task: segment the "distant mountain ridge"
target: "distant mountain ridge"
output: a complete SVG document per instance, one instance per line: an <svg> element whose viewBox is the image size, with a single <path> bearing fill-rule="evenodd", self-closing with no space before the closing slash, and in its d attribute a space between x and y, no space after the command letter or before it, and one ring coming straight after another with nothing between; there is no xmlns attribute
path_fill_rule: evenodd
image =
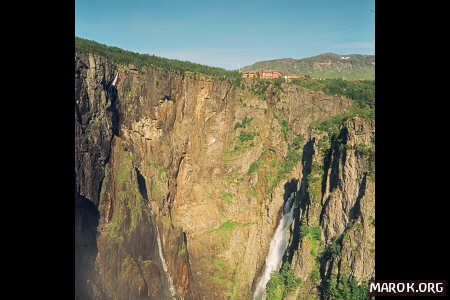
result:
<svg viewBox="0 0 450 300"><path fill-rule="evenodd" d="M355 80L360 79L371 80L375 80L375 55L351 54L344 55L332 53L325 53L312 57L299 59L287 58L277 59L257 62L253 64L239 69L242 71L252 71L260 69L275 70L282 72L284 74L305 74L315 78L338 78L350 80Z"/></svg>

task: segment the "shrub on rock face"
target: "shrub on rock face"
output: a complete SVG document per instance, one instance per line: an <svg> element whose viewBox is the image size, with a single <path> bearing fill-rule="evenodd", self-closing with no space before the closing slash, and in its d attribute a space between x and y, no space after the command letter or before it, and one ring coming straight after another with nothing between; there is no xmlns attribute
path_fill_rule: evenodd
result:
<svg viewBox="0 0 450 300"><path fill-rule="evenodd" d="M343 276L338 280L336 275L334 273L327 282L323 290L323 295L326 297L330 297L330 299L356 300L363 300L367 299L368 293L368 287L366 283L359 283L358 280L353 277L350 279L349 277Z"/></svg>
<svg viewBox="0 0 450 300"><path fill-rule="evenodd" d="M293 142L293 146L295 150L299 150L304 140L304 137L301 135L299 135L295 137Z"/></svg>
<svg viewBox="0 0 450 300"><path fill-rule="evenodd" d="M256 134L255 133L251 133L250 131L250 133L243 131L241 131L239 136L238 137L241 143L251 140L253 140Z"/></svg>
<svg viewBox="0 0 450 300"><path fill-rule="evenodd" d="M251 164L248 172L247 175L251 175L254 172L258 170L259 166L258 162L256 162L258 161L254 162Z"/></svg>
<svg viewBox="0 0 450 300"><path fill-rule="evenodd" d="M272 272L271 277L267 285L266 290L267 296L267 300L280 300L290 292L293 292L298 287L302 285L302 281L301 278L296 277L293 270L290 269L290 265L287 261L283 266L281 272L275 272L277 271Z"/></svg>

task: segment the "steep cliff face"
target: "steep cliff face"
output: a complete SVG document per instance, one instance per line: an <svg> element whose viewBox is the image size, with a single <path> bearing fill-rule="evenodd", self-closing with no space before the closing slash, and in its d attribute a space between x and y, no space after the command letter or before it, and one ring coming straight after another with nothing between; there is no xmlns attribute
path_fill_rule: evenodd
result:
<svg viewBox="0 0 450 300"><path fill-rule="evenodd" d="M349 279L354 278L360 282L366 281L374 277L375 224L374 137L375 129L374 122L356 117L348 120L344 123L337 135L332 135L313 129L309 141L305 146L302 181L298 197L298 215L291 231L290 242L285 255L285 262L289 262L295 272L303 281L304 285L288 295L285 299L308 299L313 295L327 299L337 298L343 290L336 290L337 283L342 281L350 287Z"/></svg>
<svg viewBox="0 0 450 300"><path fill-rule="evenodd" d="M101 183L103 179L105 165L109 158L116 116L113 91L108 88L113 76L110 64L102 57L96 56L75 55L75 187L76 210L75 229L75 287L78 299L87 299L90 288L88 282L92 282L95 277L94 263L97 253L96 235L99 217L98 204Z"/></svg>
<svg viewBox="0 0 450 300"><path fill-rule="evenodd" d="M341 140L330 142L330 149L320 150L321 133L309 130L312 122L328 118L348 110L353 103L349 99L331 96L292 85L262 87L248 81L243 89L225 80L213 80L205 76L191 73L179 74L154 68L117 65L98 55L77 53L75 57L75 146L76 200L76 283L77 299L250 299L263 269L270 242L282 213L282 207L290 194L296 191L295 218L290 230L288 250L284 259L292 264L297 275L304 279L306 285L296 290L295 295L319 290L307 278L315 266L308 245L308 235L300 238L302 223L319 227L323 246L339 243L339 252L322 258L321 271L325 282L333 274L351 274L360 279L366 279L373 274L373 256L369 249L373 249L373 182L367 176L369 159L351 147L365 143L369 145L374 126L355 119L347 122L341 131ZM320 188L316 191L309 175L318 168L322 170ZM117 73L119 78L113 87L112 82Z"/></svg>

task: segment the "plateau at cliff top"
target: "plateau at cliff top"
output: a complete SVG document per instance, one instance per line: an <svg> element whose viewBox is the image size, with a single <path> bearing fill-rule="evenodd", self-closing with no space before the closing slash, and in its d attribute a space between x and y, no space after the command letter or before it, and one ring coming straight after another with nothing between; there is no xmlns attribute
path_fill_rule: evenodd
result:
<svg viewBox="0 0 450 300"><path fill-rule="evenodd" d="M371 80L375 80L375 55L371 55L353 54L345 55L330 53L325 53L312 57L299 59L287 58L277 59L257 62L251 65L241 68L241 71L251 71L260 69L275 70L279 71L284 74L304 74L309 75L314 78L335 78L351 80L356 80L360 79Z"/></svg>

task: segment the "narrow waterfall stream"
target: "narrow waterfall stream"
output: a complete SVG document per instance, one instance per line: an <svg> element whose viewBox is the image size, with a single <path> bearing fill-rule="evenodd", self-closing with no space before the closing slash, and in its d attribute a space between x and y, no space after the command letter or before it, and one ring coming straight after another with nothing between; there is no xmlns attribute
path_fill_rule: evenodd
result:
<svg viewBox="0 0 450 300"><path fill-rule="evenodd" d="M115 85L117 81L118 75L118 73L117 73L113 81L112 86L116 86Z"/></svg>
<svg viewBox="0 0 450 300"><path fill-rule="evenodd" d="M287 229L291 224L293 220L293 207L294 209L293 201L295 198L295 192L291 193L283 208L283 215L276 230L273 238L271 241L268 255L265 261L265 267L264 272L257 285L255 291L253 299L261 299L267 284L270 279L272 272L278 269L283 256L286 249L286 233Z"/></svg>
<svg viewBox="0 0 450 300"><path fill-rule="evenodd" d="M167 276L167 280L169 285L169 290L172 297L172 299L176 300L176 296L175 289L173 285L173 281L167 267L167 265L163 255L160 237L159 230L156 224L155 225L157 236L157 241L159 254L161 262L163 269ZM154 214L151 210L151 208L149 204L150 211L152 218L154 218Z"/></svg>

